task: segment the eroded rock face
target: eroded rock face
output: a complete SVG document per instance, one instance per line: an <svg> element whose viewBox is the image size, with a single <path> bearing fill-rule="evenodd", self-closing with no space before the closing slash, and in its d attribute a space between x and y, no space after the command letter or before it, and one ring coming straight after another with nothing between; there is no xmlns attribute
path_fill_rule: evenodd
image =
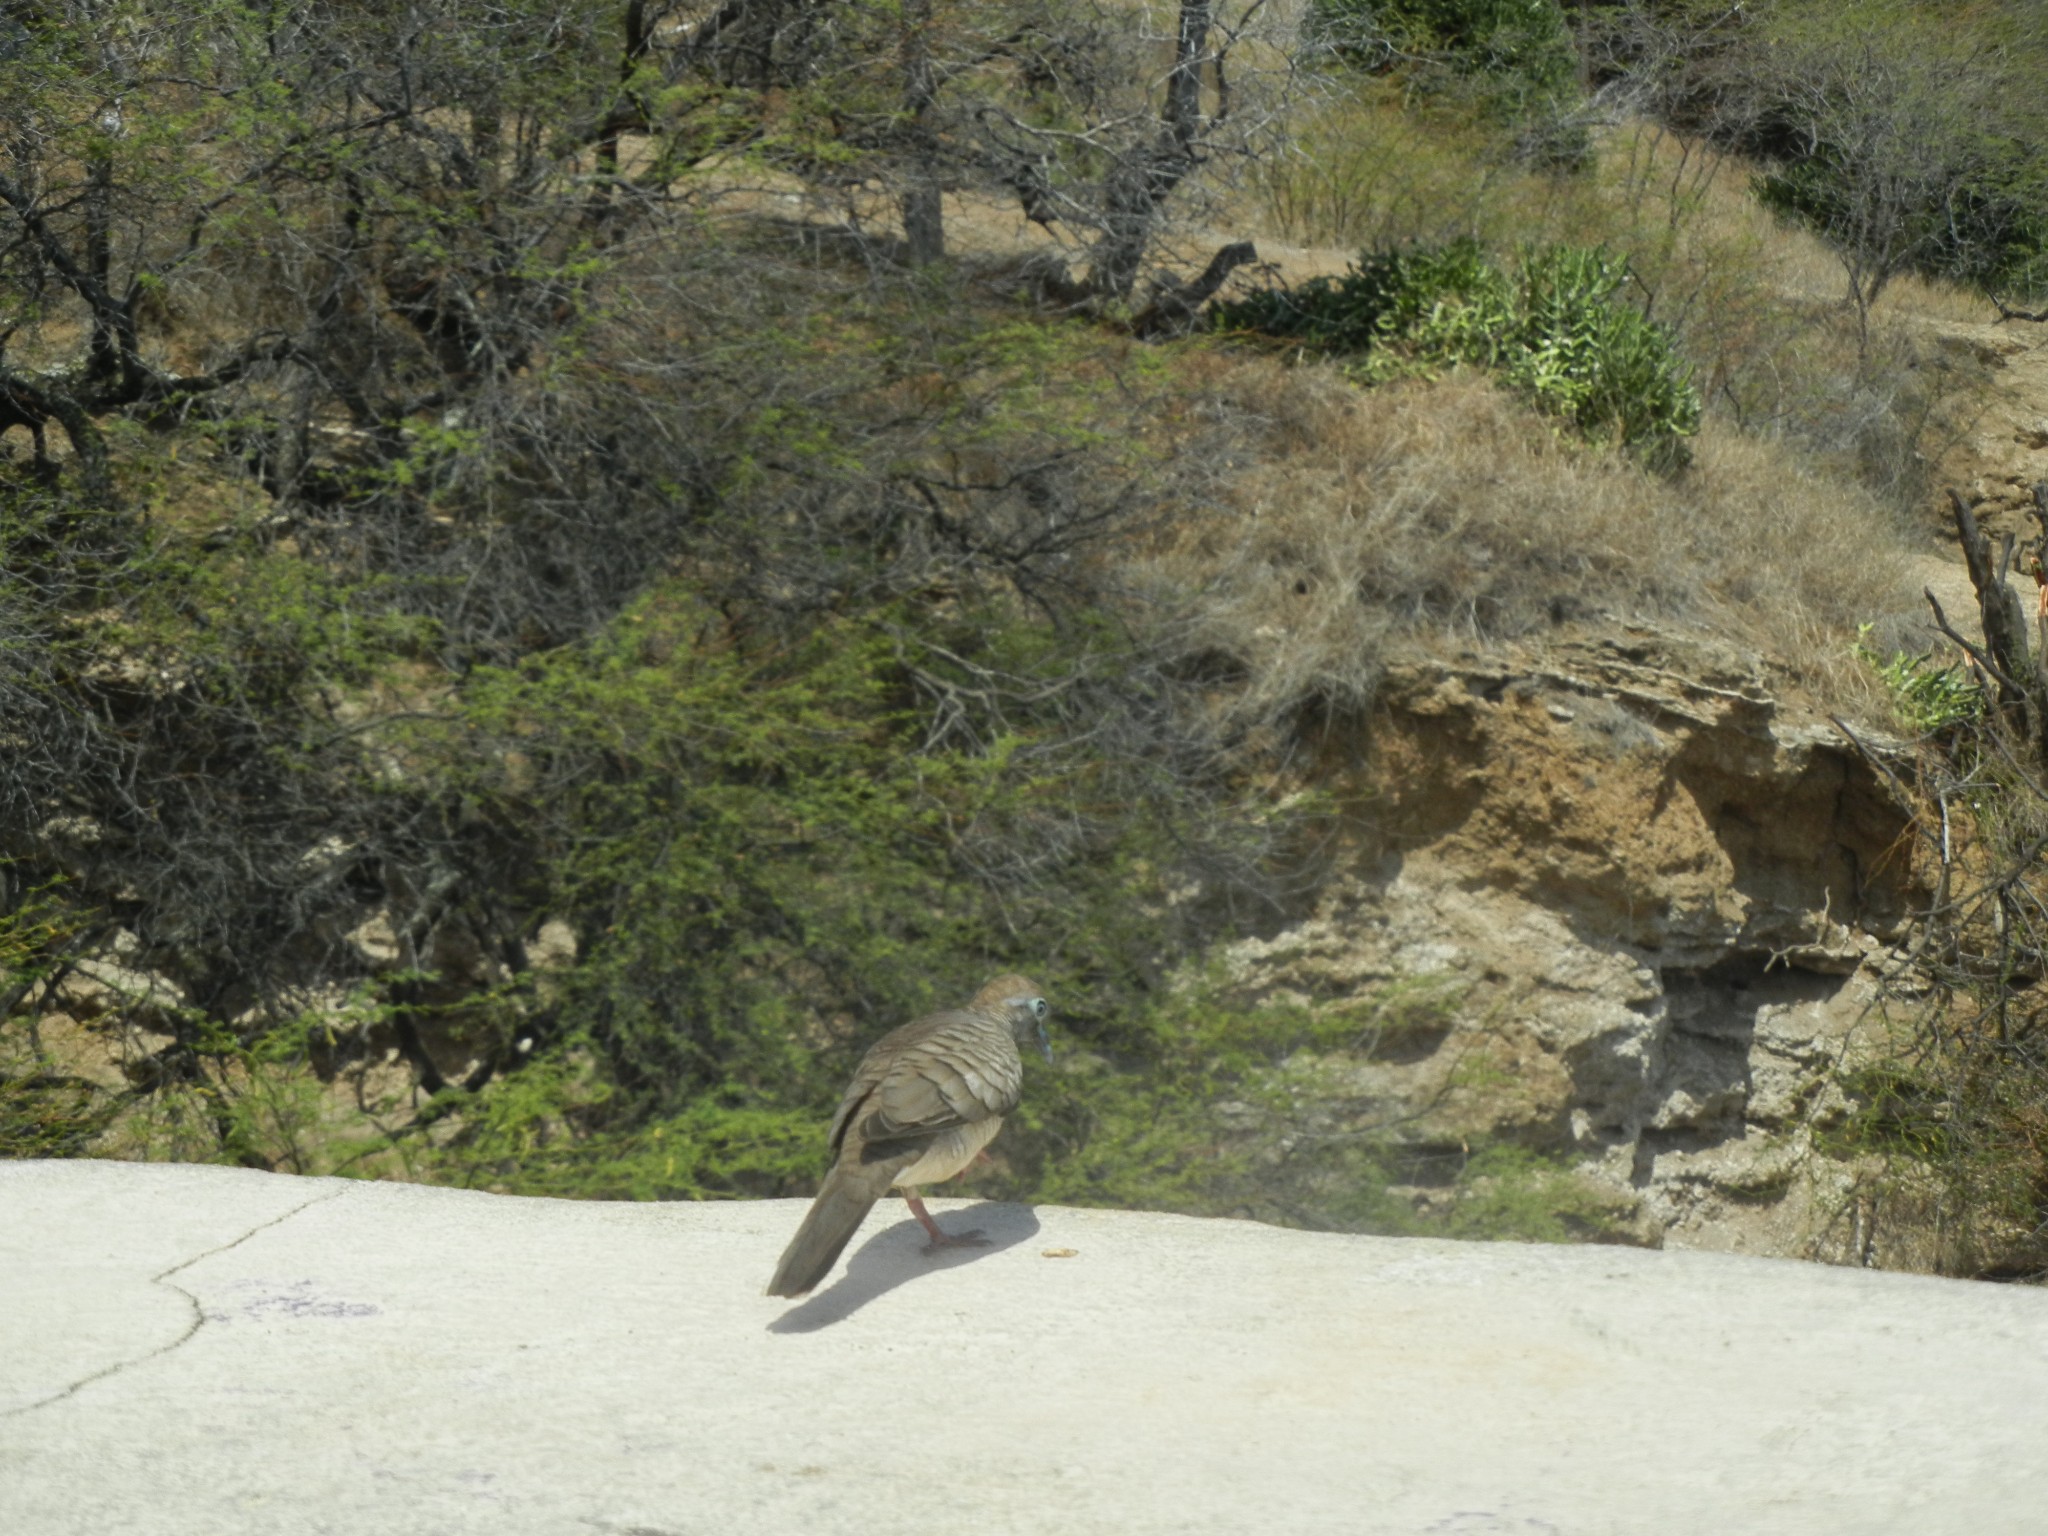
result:
<svg viewBox="0 0 2048 1536"><path fill-rule="evenodd" d="M1251 991L1321 1003L1434 976L1455 994L1454 1023L1416 1050L1326 1066L1322 1091L1360 1121L1387 1122L1420 1146L1487 1136L1563 1153L1630 1210L1643 1240L1804 1256L1866 1257L1870 1236L1855 1219L1857 1169L1813 1154L1813 1140L1848 1109L1838 1077L1887 1037L1876 977L1926 901L1907 809L1877 760L1901 749L1785 707L1742 658L1647 629L1461 664L1424 664L1390 675L1375 719L1351 741L1332 733L1323 774L1349 807L1345 848L1312 916L1273 937L1232 947L1233 974Z"/></svg>

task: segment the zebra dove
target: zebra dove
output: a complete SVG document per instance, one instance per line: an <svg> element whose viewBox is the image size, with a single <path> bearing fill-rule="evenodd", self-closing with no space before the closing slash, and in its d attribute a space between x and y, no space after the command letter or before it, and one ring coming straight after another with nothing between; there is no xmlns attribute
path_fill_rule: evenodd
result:
<svg viewBox="0 0 2048 1536"><path fill-rule="evenodd" d="M863 1058L831 1122L829 1140L836 1159L813 1203L781 1259L766 1294L794 1298L811 1290L824 1278L875 1203L894 1186L902 1190L911 1211L931 1238L926 1250L980 1243L979 1231L949 1236L938 1227L914 1190L953 1177L973 1162L1020 1100L1023 1074L1019 1046L1032 1045L1052 1059L1044 1022L1050 1010L1035 983L1013 974L991 980L965 1007L924 1016L878 1039Z"/></svg>

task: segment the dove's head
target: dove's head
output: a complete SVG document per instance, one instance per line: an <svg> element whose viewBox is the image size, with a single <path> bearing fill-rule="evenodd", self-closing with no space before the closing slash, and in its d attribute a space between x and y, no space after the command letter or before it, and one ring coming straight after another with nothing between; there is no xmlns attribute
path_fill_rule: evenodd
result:
<svg viewBox="0 0 2048 1536"><path fill-rule="evenodd" d="M1034 1048L1042 1052L1049 1063L1053 1059L1046 1025L1051 1009L1037 984L1019 975L1007 974L990 981L973 999L972 1007L1000 1013L1005 1019L1020 1049Z"/></svg>

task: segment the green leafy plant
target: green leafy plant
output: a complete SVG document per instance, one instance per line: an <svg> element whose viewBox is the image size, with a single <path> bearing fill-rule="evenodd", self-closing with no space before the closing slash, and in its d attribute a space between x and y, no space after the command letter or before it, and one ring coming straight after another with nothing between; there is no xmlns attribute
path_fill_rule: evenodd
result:
<svg viewBox="0 0 2048 1536"><path fill-rule="evenodd" d="M1984 719L1986 700L1982 687L1960 662L1936 667L1930 652L1913 655L1896 651L1887 659L1866 643L1871 626L1863 625L1854 651L1857 657L1875 670L1888 688L1895 713L1903 723L1921 734L1934 735Z"/></svg>
<svg viewBox="0 0 2048 1536"><path fill-rule="evenodd" d="M1605 251L1562 245L1525 249L1510 272L1497 267L1474 240L1460 239L1438 247L1365 254L1342 279L1317 278L1290 289L1277 287L1216 308L1218 325L1281 337L1328 355L1361 356L1364 377L1377 380L1454 364L1490 369L1595 442L1613 441L1638 452L1655 467L1675 470L1687 461L1683 439L1698 431L1700 400L1667 332L1618 298L1626 267Z"/></svg>

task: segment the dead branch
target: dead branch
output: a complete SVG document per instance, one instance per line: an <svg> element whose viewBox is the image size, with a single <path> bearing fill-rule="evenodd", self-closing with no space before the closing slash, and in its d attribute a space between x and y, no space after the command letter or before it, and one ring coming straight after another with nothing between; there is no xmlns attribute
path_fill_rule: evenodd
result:
<svg viewBox="0 0 2048 1536"><path fill-rule="evenodd" d="M2001 710L2020 724L2024 736L2041 764L2048 765L2048 679L2028 645L2024 607L2004 582L2005 569L2011 559L2011 540L2007 540L1995 562L1988 541L1977 523L1969 500L1952 488L1948 492L1971 581L1976 592L1985 644L1982 652L1955 634L1935 604L1935 611L1943 632L1962 645L1996 682Z"/></svg>
<svg viewBox="0 0 2048 1536"><path fill-rule="evenodd" d="M1133 327L1139 336L1148 338L1185 333L1193 324L1197 311L1212 298L1237 269L1258 259L1255 244L1241 240L1218 249L1200 276L1188 283L1162 282L1147 307L1134 318Z"/></svg>

